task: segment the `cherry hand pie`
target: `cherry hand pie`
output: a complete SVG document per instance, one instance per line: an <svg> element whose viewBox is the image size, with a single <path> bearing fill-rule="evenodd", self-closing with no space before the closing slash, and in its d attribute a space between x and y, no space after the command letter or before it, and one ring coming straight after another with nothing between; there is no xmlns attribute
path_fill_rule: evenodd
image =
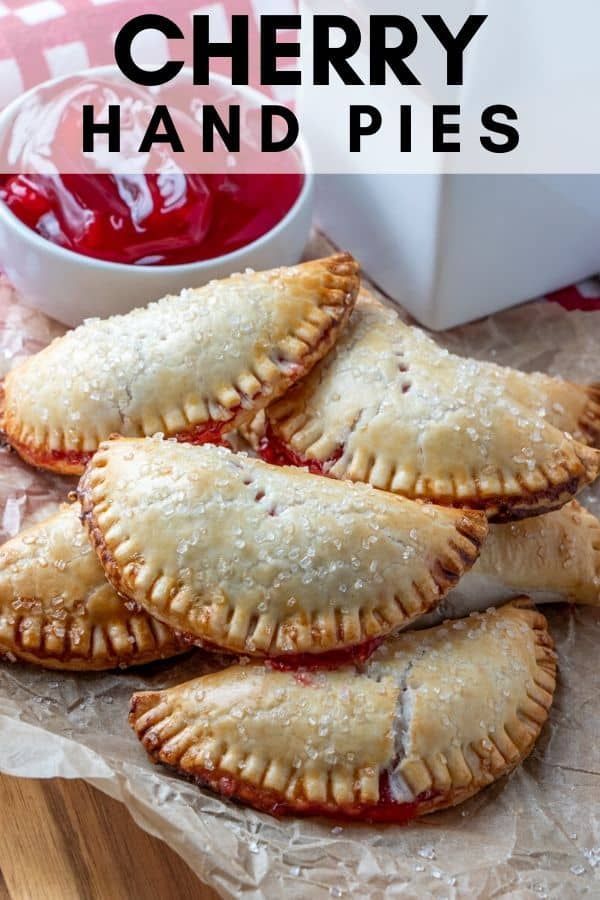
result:
<svg viewBox="0 0 600 900"><path fill-rule="evenodd" d="M162 433L188 442L214 442L277 397L302 376L329 350L352 309L359 287L358 265L350 255L341 254L292 267L258 273L248 272L174 295L122 316L88 321L10 371L5 380L2 427L10 443L28 463L62 473L79 474L101 441L115 432L132 437Z"/></svg>
<svg viewBox="0 0 600 900"><path fill-rule="evenodd" d="M114 589L191 639L235 652L270 656L335 651L380 638L434 607L474 561L488 526L482 513L423 505L360 485L325 479L295 468L279 468L220 447L184 445L156 438L122 439L103 443L86 470L78 489L88 531Z"/></svg>
<svg viewBox="0 0 600 900"><path fill-rule="evenodd" d="M459 803L508 772L529 754L546 720L555 687L555 657L545 618L531 608L510 604L500 609L425 631L406 633L384 644L364 666L331 671L277 671L256 663L235 666L166 690L134 694L129 721L151 757L217 791L274 814L325 815L375 821L406 821L416 816Z"/></svg>
<svg viewBox="0 0 600 900"><path fill-rule="evenodd" d="M382 489L443 504L483 509L492 521L514 520L558 508L599 474L600 452L575 439L565 428L592 442L596 440L600 421L598 392L541 375L530 376L494 365L453 355L438 346L421 330L405 325L394 312L362 293L348 326L335 348L306 378L266 411L267 431L262 444L263 457L272 462L306 465L329 476L367 482Z"/></svg>
<svg viewBox="0 0 600 900"><path fill-rule="evenodd" d="M418 620L415 627L423 627L438 623L446 618L458 618L503 602L510 597L526 593L537 603L564 601L600 607L600 521L576 501L571 501L559 510L537 517L517 522L491 526L477 562L433 612Z"/></svg>
<svg viewBox="0 0 600 900"><path fill-rule="evenodd" d="M175 655L186 648L170 629L140 610L130 610L109 585L79 519L79 506L63 506L53 517L24 531L0 547L0 653L53 669L96 670L140 664Z"/></svg>

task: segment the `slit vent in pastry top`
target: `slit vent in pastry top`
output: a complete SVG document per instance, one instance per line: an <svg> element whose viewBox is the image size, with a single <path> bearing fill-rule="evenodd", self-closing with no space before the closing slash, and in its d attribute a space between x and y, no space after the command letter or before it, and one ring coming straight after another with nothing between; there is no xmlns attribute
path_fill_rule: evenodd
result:
<svg viewBox="0 0 600 900"><path fill-rule="evenodd" d="M262 655L321 653L355 646L385 635L434 607L475 560L488 525L481 513L418 504L365 486L325 479L294 468L279 468L214 445L186 446L173 441L151 438L115 440L103 443L80 481L79 494L88 531L110 581L121 595L131 598L159 619L201 643L206 642L231 651Z"/></svg>
<svg viewBox="0 0 600 900"><path fill-rule="evenodd" d="M358 264L349 254L338 255L268 272L238 274L195 290L189 289L124 315L102 320L90 320L17 366L5 377L2 427L10 443L28 463L67 474L79 474L101 441L114 433L137 437L161 432L187 442L219 442L222 433L232 429L277 397L314 365L332 347L354 304L359 284Z"/></svg>
<svg viewBox="0 0 600 900"><path fill-rule="evenodd" d="M64 506L52 517L27 529L0 547L0 653L52 669L79 670L98 670L139 664L173 656L188 648L170 629L141 610L129 608L108 583L79 518L79 505Z"/></svg>
<svg viewBox="0 0 600 900"><path fill-rule="evenodd" d="M385 643L364 667L322 672L277 671L255 663L233 667L166 690L134 694L129 721L151 757L217 791L273 814L348 816L370 821L403 821L463 801L514 768L531 750L548 716L555 686L555 657L545 618L531 608L511 603L503 608L423 632L403 634Z"/></svg>
<svg viewBox="0 0 600 900"><path fill-rule="evenodd" d="M568 601L583 605L600 606L600 521L576 501L572 501L560 509L545 515L517 522L491 526L477 562L433 612L426 615L414 623L414 627L428 627L449 618L459 618L501 603L514 596L525 593L537 603Z"/></svg>
<svg viewBox="0 0 600 900"><path fill-rule="evenodd" d="M443 504L483 509L492 521L514 520L558 508L599 474L600 452L573 438L565 429L592 440L597 437L600 420L597 391L540 375L530 376L492 364L458 357L443 349L419 329L405 325L394 311L362 292L348 326L335 348L309 375L266 411L267 432L261 446L263 457L272 462L300 464L330 476L367 482L378 488Z"/></svg>

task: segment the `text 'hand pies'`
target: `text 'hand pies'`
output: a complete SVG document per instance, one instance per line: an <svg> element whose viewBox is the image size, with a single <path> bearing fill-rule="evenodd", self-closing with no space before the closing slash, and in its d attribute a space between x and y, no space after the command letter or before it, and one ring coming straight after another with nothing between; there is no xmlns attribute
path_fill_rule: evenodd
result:
<svg viewBox="0 0 600 900"><path fill-rule="evenodd" d="M314 365L332 347L354 304L359 284L358 265L350 255L342 255L261 273L246 272L159 301L125 315L86 322L12 370L5 379L2 427L9 441L27 462L60 472L78 474L101 441L114 433L137 437L161 432L191 442L215 441L277 397Z"/></svg>
<svg viewBox="0 0 600 900"><path fill-rule="evenodd" d="M531 377L491 364L455 356L441 348L422 331L404 324L394 312L363 293L337 346L310 374L267 410L267 432L261 449L268 461L304 465L334 477L363 481L385 490L438 503L483 509L492 521L513 520L558 508L598 475L600 453L561 430L567 423L594 438L600 409L595 393L542 375ZM575 412L568 413L570 398Z"/></svg>
<svg viewBox="0 0 600 900"><path fill-rule="evenodd" d="M97 670L145 663L179 654L186 647L170 629L141 610L130 610L108 583L79 518L79 505L62 507L56 515L24 531L0 547L0 653L53 669Z"/></svg>
<svg viewBox="0 0 600 900"><path fill-rule="evenodd" d="M79 493L90 538L114 587L170 626L199 640L236 652L264 655L320 653L358 645L385 635L435 606L475 560L488 525L479 512L446 509L416 503L368 487L325 479L297 469L275 467L221 447L183 445L173 441L151 438L114 440L102 444L81 481Z"/></svg>
<svg viewBox="0 0 600 900"><path fill-rule="evenodd" d="M498 610L426 631L404 634L383 645L364 667L317 673L276 671L255 663L229 668L170 689L136 694L132 699L130 722L151 757L219 792L271 813L353 817L368 821L400 822L461 802L511 770L529 754L547 718L555 687L555 657L545 618L534 610L511 604Z"/></svg>
<svg viewBox="0 0 600 900"><path fill-rule="evenodd" d="M478 559L473 567L433 612L414 623L418 627L427 627L449 618L463 617L474 611L482 610L524 593L537 603L567 601L583 605L600 606L600 521L576 501L572 501L560 509L544 515L516 522L491 526Z"/></svg>

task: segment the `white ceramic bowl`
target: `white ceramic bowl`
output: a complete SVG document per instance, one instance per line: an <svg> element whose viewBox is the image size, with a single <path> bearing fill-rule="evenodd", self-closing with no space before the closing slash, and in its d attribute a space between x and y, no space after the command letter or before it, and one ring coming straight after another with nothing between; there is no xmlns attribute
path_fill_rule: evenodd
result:
<svg viewBox="0 0 600 900"><path fill-rule="evenodd" d="M160 266L139 266L113 263L88 257L63 248L41 237L17 218L4 203L0 202L0 267L22 296L23 302L72 327L93 316L105 317L141 306L168 293L177 293L184 288L200 286L215 278L220 278L249 267L259 270L295 263L300 259L310 231L313 208L313 180L307 148L298 140L297 145L304 176L302 189L292 208L271 230L253 242L231 253L195 263ZM15 100L0 113L0 140L8 128L20 104L40 88L36 87ZM236 86L232 89L255 103L270 102L269 98L250 88ZM91 79L116 72L115 66L93 68L84 74ZM213 75L212 81L231 88L231 82L221 76ZM65 79L59 78L38 87L58 84Z"/></svg>

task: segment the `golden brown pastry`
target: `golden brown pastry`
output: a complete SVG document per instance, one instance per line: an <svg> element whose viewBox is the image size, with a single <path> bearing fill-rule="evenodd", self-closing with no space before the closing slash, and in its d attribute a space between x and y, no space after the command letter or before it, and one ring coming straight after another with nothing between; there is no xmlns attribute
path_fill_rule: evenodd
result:
<svg viewBox="0 0 600 900"><path fill-rule="evenodd" d="M353 306L359 286L358 264L346 253L261 274L248 271L194 290L187 290L121 316L88 321L14 368L5 378L2 423L7 438L23 458L34 465L64 473L79 474L100 442L114 433L135 437L160 433L195 443L214 442L281 394L308 371L333 345Z"/></svg>
<svg viewBox="0 0 600 900"><path fill-rule="evenodd" d="M79 489L84 517L92 542L114 587L170 626L199 640L236 652L261 655L320 653L353 646L385 635L435 606L475 559L488 526L482 513L452 510L419 504L361 485L344 484L291 468L279 468L217 446L188 446L151 437L104 442L86 470Z"/></svg>
<svg viewBox="0 0 600 900"><path fill-rule="evenodd" d="M401 821L461 802L511 770L530 752L547 718L555 686L555 655L544 617L532 609L512 604L503 608L423 632L406 633L385 643L361 669L347 667L337 671L276 671L258 664L238 665L167 690L134 694L129 721L151 757L219 792L274 814L345 816L371 821Z"/></svg>
<svg viewBox="0 0 600 900"><path fill-rule="evenodd" d="M109 585L80 521L78 504L63 507L56 515L27 529L0 547L0 653L52 669L96 670L142 664L182 652L185 646L170 629L141 610L128 606Z"/></svg>
<svg viewBox="0 0 600 900"><path fill-rule="evenodd" d="M537 412L549 423L561 431L569 433L579 442L598 448L600 444L600 390L596 384L582 385L538 372L526 373L506 367L501 367L490 363L491 370L495 371L497 379L504 380L508 391L522 403Z"/></svg>
<svg viewBox="0 0 600 900"><path fill-rule="evenodd" d="M600 407L595 392L541 375L530 376L490 364L456 356L441 348L421 330L404 325L395 312L362 293L347 328L333 351L304 379L266 411L267 431L261 450L268 461L301 465L336 478L347 478L413 498L420 498L443 504L483 509L492 521L514 520L558 508L599 474L600 454L563 431L567 427L591 438L597 434Z"/></svg>
<svg viewBox="0 0 600 900"><path fill-rule="evenodd" d="M560 509L545 515L517 522L491 526L477 562L433 612L414 623L415 627L428 627L449 618L460 618L472 612L500 604L511 597L526 593L537 603L568 601L579 604L600 606L600 521L576 501L572 501Z"/></svg>

